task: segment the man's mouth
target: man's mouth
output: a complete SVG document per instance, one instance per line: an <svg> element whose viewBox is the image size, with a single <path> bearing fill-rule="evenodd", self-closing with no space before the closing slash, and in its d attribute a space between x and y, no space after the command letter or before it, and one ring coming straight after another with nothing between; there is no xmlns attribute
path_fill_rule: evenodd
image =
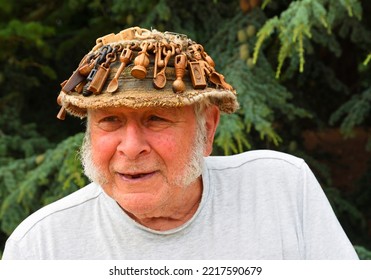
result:
<svg viewBox="0 0 371 280"><path fill-rule="evenodd" d="M126 180L133 180L146 179L154 175L156 173L154 172L148 172L144 173L118 173L118 175L122 178Z"/></svg>

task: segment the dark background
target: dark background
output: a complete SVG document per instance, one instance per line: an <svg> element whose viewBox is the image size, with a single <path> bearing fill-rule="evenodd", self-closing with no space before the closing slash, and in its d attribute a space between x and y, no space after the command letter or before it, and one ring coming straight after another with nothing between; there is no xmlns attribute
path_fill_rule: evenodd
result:
<svg viewBox="0 0 371 280"><path fill-rule="evenodd" d="M183 1L161 0L152 1L86 0L57 1L53 0L21 1L0 0L0 254L8 236L26 216L43 206L83 186L87 181L83 175L76 153L81 142L84 125L83 120L69 117L63 122L56 119L59 108L56 102L61 82L69 78L81 59L94 45L97 38L133 26L182 33L201 43L216 62L216 67L238 91L241 108L237 114L223 117L216 136L214 154L232 154L252 149L274 149L303 157L314 171L325 191L339 219L361 258L371 260L371 220L370 149L371 64L367 62L371 54L370 1L338 1L333 0L291 1L279 0L271 1L235 0Z"/></svg>

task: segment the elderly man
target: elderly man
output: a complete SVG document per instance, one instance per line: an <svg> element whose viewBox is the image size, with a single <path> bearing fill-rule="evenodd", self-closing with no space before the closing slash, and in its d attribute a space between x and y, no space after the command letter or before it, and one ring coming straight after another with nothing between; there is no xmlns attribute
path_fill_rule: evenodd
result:
<svg viewBox="0 0 371 280"><path fill-rule="evenodd" d="M201 45L183 35L134 27L98 39L95 47L84 57L76 70L63 85L58 101L62 107L58 118L64 118L65 111L80 118L87 117L87 129L81 153L84 170L92 183L78 191L38 211L25 220L8 239L3 259L357 259L357 255L341 227L316 179L303 160L286 154L270 151L253 151L229 157L210 157L220 112L233 113L238 107L235 91L215 69L214 62Z"/></svg>

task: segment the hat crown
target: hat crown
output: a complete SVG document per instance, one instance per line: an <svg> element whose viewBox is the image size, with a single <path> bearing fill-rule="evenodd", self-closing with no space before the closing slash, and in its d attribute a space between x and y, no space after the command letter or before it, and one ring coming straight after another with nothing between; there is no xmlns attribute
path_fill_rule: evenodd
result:
<svg viewBox="0 0 371 280"><path fill-rule="evenodd" d="M233 111L237 108L236 93L231 86L225 81L224 76L215 70L215 64L211 57L206 53L202 45L193 41L183 34L132 27L124 30L116 34L112 33L96 39L96 44L92 49L81 61L79 65L68 80L62 83L62 89L58 101L63 108L75 115L82 116L86 113L75 113L80 109L84 111L89 108L93 108L113 106L128 106L132 107L155 106L182 106L196 102L198 98L191 100L198 96L213 96L209 93L213 92L216 99L219 93L224 92L225 97L234 100L232 108L223 111ZM152 80L152 89L148 88L148 80ZM135 99L135 106L128 101ZM139 92L144 90L145 96ZM158 95L158 91L164 94ZM223 110L224 107L218 106Z"/></svg>

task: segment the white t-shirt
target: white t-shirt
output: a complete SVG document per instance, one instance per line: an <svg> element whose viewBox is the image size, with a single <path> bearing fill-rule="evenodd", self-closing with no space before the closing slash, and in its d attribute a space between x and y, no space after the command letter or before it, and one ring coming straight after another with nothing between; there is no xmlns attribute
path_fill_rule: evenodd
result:
<svg viewBox="0 0 371 280"><path fill-rule="evenodd" d="M256 259L358 259L355 251L336 218L325 195L311 171L303 160L286 154L266 150L254 151L227 157L205 157L202 177L203 181L203 191L201 203L197 211L189 221L180 227L166 231L157 231L149 229L133 221L97 184L93 183L62 199L45 207L33 214L20 224L7 241L3 259Z"/></svg>

